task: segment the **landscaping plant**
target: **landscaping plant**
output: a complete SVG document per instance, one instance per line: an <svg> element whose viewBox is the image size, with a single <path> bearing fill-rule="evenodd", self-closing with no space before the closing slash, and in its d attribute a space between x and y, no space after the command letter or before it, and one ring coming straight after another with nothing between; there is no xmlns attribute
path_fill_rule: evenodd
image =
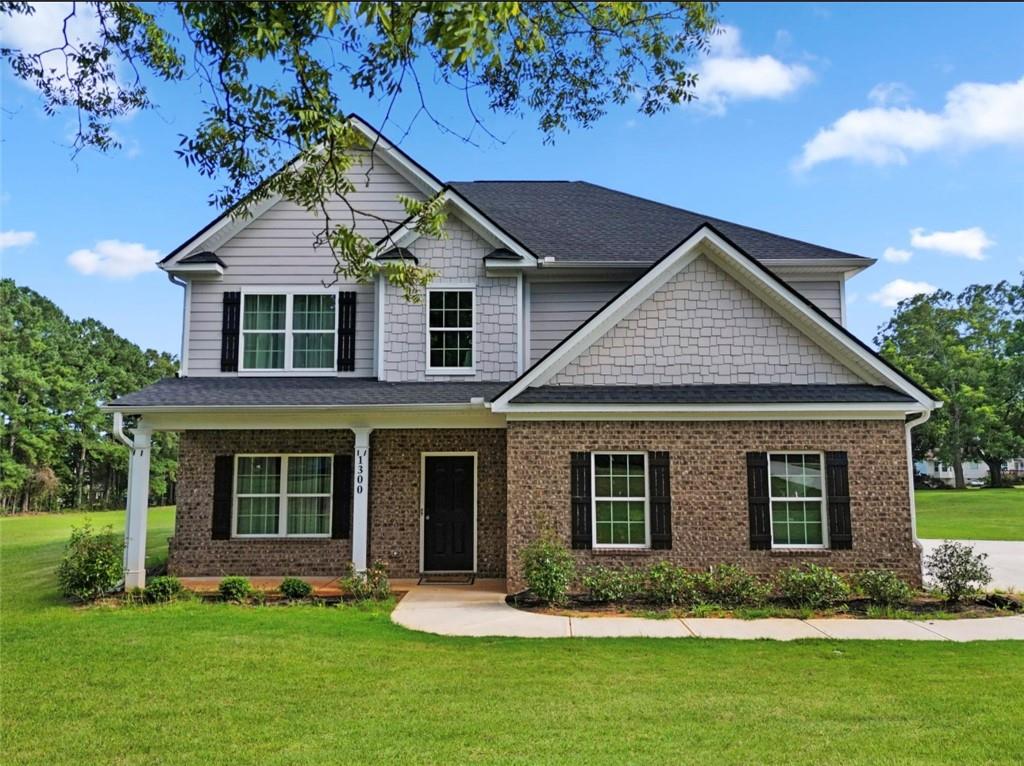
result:
<svg viewBox="0 0 1024 766"><path fill-rule="evenodd" d="M310 583L295 577L286 577L282 581L279 587L280 594L290 600L300 600L309 597L313 592L313 587Z"/></svg>
<svg viewBox="0 0 1024 766"><path fill-rule="evenodd" d="M388 598L391 592L386 564L378 561L373 563L365 572L361 573L356 570L354 564L350 563L347 576L342 579L341 583L345 591L357 600L363 601L368 600L382 601Z"/></svg>
<svg viewBox="0 0 1024 766"><path fill-rule="evenodd" d="M830 568L809 563L802 566L795 566L782 570L777 576L777 584L780 595L794 606L816 609L825 609L833 607L846 600L850 594L850 587L843 577Z"/></svg>
<svg viewBox="0 0 1024 766"><path fill-rule="evenodd" d="M696 580L695 576L682 567L673 564L667 561L660 561L648 567L644 573L644 593L653 602L658 604L675 606L694 603L697 599L696 592Z"/></svg>
<svg viewBox="0 0 1024 766"><path fill-rule="evenodd" d="M592 600L600 602L615 602L633 599L641 595L644 584L642 573L631 567L614 568L596 565L586 569L581 578L582 583L588 595Z"/></svg>
<svg viewBox="0 0 1024 766"><path fill-rule="evenodd" d="M152 577L146 584L144 591L144 597L146 601L152 603L172 601L180 595L184 589L180 580L176 577L167 575Z"/></svg>
<svg viewBox="0 0 1024 766"><path fill-rule="evenodd" d="M539 598L550 603L565 603L569 586L575 575L575 563L571 552L563 546L549 537L543 537L525 546L522 552L522 560L524 571L524 576L530 591Z"/></svg>
<svg viewBox="0 0 1024 766"><path fill-rule="evenodd" d="M909 585L892 572L887 570L867 570L854 577L854 584L858 591L867 597L876 605L891 608L898 608L906 605L912 599L913 591Z"/></svg>
<svg viewBox="0 0 1024 766"><path fill-rule="evenodd" d="M253 593L253 588L250 582L247 578L239 576L229 576L222 579L218 589L221 596L225 601L229 601L240 603L250 597Z"/></svg>
<svg viewBox="0 0 1024 766"><path fill-rule="evenodd" d="M712 567L709 572L696 575L694 584L697 598L701 603L712 604L728 608L762 605L769 595L769 588L755 576L745 571L742 567L731 564L720 564Z"/></svg>
<svg viewBox="0 0 1024 766"><path fill-rule="evenodd" d="M946 540L925 558L925 573L934 580L949 602L955 603L983 588L991 582L991 572L986 562L987 554L974 552L974 547L954 541Z"/></svg>
<svg viewBox="0 0 1024 766"><path fill-rule="evenodd" d="M63 557L57 569L57 575L60 591L64 596L86 601L98 598L114 590L123 579L124 575L123 553L124 549L123 539L113 533L112 527L107 526L99 533L95 532L87 519L80 527L73 528Z"/></svg>

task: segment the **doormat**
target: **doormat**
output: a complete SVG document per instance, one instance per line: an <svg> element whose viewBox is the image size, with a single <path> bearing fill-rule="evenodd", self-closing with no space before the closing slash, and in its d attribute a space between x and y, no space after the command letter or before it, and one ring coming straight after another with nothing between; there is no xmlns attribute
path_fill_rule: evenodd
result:
<svg viewBox="0 0 1024 766"><path fill-rule="evenodd" d="M439 585L472 585L475 581L475 574L471 573L425 573L420 576L418 584Z"/></svg>

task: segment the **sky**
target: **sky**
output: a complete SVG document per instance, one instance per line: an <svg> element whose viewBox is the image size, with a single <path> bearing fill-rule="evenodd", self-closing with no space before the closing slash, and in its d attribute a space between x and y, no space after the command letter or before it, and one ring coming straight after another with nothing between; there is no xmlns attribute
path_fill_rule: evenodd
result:
<svg viewBox="0 0 1024 766"><path fill-rule="evenodd" d="M1024 259L1024 4L941 4L915 5L726 3L719 8L724 32L715 38L711 54L695 60L699 100L654 117L641 116L632 104L612 109L594 129L571 131L546 145L533 117L484 116L494 140L477 131L472 145L417 117L400 145L442 180L517 179L585 180L702 213L879 260L847 284L848 325L869 343L900 299L939 288L955 292L970 284L1021 279ZM45 115L36 91L13 78L4 64L0 88L0 273L52 299L73 318L94 317L143 347L179 352L182 293L153 262L193 235L218 213L207 201L218 185L185 166L175 154L180 135L193 129L203 111L195 82L151 85L158 108L121 119L114 127L124 147L108 155L88 150L73 157L69 146L74 114ZM0 45L47 43L61 8L55 3L31 22L0 20ZM429 88L432 106L445 122L467 132L472 124L460 97ZM342 104L380 126L386 104L342 91ZM414 113L412 102L400 102L384 132L393 138L404 134Z"/></svg>

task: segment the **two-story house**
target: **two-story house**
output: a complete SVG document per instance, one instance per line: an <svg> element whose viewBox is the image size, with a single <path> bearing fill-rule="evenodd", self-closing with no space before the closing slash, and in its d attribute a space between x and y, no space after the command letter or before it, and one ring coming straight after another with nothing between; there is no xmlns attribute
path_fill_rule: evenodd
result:
<svg viewBox="0 0 1024 766"><path fill-rule="evenodd" d="M113 400L108 410L135 418L128 525L128 586L144 583L149 439L154 430L181 433L177 516L168 566L177 575L336 575L379 559L396 578L435 572L468 572L507 579L510 591L523 587L520 550L539 535L552 534L572 548L580 563L671 560L695 569L730 561L762 574L809 559L848 572L868 567L892 569L914 583L921 578L911 487L910 430L939 403L845 330L845 281L874 261L580 182L442 182L356 117L375 154L351 172L358 189L349 201L364 215L354 225L374 241L392 237L376 258L409 258L439 273L417 304L379 277L374 284L335 282L333 256L313 243L321 221L287 199L268 199L248 218L219 217L159 262L185 296L180 376ZM397 194L423 198L438 192L448 199L447 239L434 239L384 222L404 219Z"/></svg>

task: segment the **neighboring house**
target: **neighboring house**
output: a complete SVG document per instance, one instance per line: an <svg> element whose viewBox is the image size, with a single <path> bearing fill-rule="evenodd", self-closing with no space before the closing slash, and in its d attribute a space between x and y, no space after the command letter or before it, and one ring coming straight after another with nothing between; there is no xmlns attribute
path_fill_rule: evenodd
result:
<svg viewBox="0 0 1024 766"><path fill-rule="evenodd" d="M919 474L940 481L950 486L955 486L955 476L953 466L936 459L928 458L915 462L915 471ZM988 481L990 470L986 463L979 461L962 462L963 477L966 482L983 480ZM1002 465L1003 469L1003 479L1013 479L1024 474L1024 458L1016 458L1005 461Z"/></svg>
<svg viewBox="0 0 1024 766"><path fill-rule="evenodd" d="M128 528L128 586L143 583L149 435L158 429L181 432L176 529L170 542L169 569L177 575L334 575L379 559L395 578L458 570L507 579L510 591L524 587L520 553L528 542L548 533L572 548L580 564L671 560L695 569L730 561L762 574L808 560L848 572L867 567L892 569L914 583L921 577L910 486L909 431L939 403L845 330L845 280L874 261L671 207L583 182L476 182L443 184L381 136L373 155L354 171L353 206L398 223L404 215L396 196L446 195L449 214L446 239L432 239L396 225L382 258L408 258L439 272L420 304L408 303L392 285L335 282L331 253L313 248L319 221L288 200L268 199L247 219L218 218L159 263L185 294L181 376L120 397L106 409L135 418ZM373 240L384 239L389 225L365 216L355 226Z"/></svg>

